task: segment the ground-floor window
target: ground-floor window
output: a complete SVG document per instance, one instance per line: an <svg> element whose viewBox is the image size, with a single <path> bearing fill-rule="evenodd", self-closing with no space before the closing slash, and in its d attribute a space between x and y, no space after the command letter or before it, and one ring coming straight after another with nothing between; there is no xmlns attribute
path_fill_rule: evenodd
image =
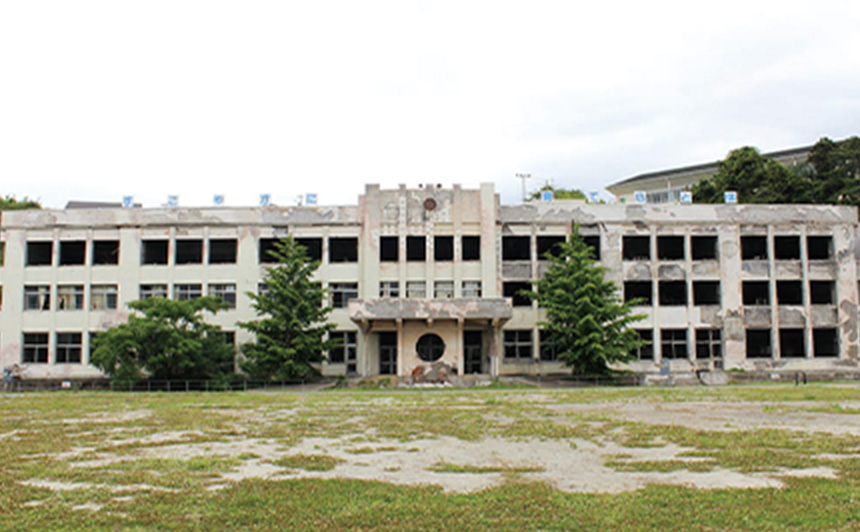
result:
<svg viewBox="0 0 860 532"><path fill-rule="evenodd" d="M558 358L555 345L548 331L544 330L540 330L539 334L540 344L540 360L549 362L556 361Z"/></svg>
<svg viewBox="0 0 860 532"><path fill-rule="evenodd" d="M746 329L746 358L768 358L772 357L771 342L771 333L770 329Z"/></svg>
<svg viewBox="0 0 860 532"><path fill-rule="evenodd" d="M646 343L638 348L631 351L630 353L635 359L642 360L654 360L653 337L653 331L650 329L634 329L640 339L646 342Z"/></svg>
<svg viewBox="0 0 860 532"><path fill-rule="evenodd" d="M838 357L839 353L839 348L837 332L836 328L817 328L813 330L813 353L815 357Z"/></svg>
<svg viewBox="0 0 860 532"><path fill-rule="evenodd" d="M687 333L686 329L661 329L661 349L662 359L668 360L679 359L685 359L688 357L687 340Z"/></svg>
<svg viewBox="0 0 860 532"><path fill-rule="evenodd" d="M60 364L77 364L81 363L82 344L82 334L78 332L56 332L55 363Z"/></svg>
<svg viewBox="0 0 860 532"><path fill-rule="evenodd" d="M330 333L330 338L338 343L329 352L329 363L336 364L344 363L348 360L355 360L357 352L357 334L353 331L334 331Z"/></svg>
<svg viewBox="0 0 860 532"><path fill-rule="evenodd" d="M713 359L717 359L722 358L721 329L696 329L696 358L700 360Z"/></svg>
<svg viewBox="0 0 860 532"><path fill-rule="evenodd" d="M504 357L507 359L530 359L533 355L533 345L532 330L508 330L504 331Z"/></svg>
<svg viewBox="0 0 860 532"><path fill-rule="evenodd" d="M22 363L48 363L48 348L49 338L48 333L23 333L22 352Z"/></svg>

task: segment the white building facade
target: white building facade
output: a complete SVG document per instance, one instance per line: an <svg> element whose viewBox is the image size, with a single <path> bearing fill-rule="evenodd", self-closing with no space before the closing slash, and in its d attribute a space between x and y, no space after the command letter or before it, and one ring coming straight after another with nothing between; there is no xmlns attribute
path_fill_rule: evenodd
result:
<svg viewBox="0 0 860 532"><path fill-rule="evenodd" d="M595 205L572 201L503 206L490 183L477 189L431 186L385 190L370 184L355 206L332 207L190 208L107 208L4 212L0 221L0 365L20 364L24 379L93 379L103 375L88 363L92 337L128 318L127 302L146 297L192 298L205 294L222 296L232 307L213 318L237 346L251 339L236 323L255 318L248 293L261 290L273 242L290 234L321 264L316 277L327 289L333 310L329 318L343 344L321 368L324 374L408 376L442 362L455 374L501 375L566 371L541 333L542 310L519 294L539 278L547 263L542 258L577 225L624 298L645 301L635 310L646 317L633 327L652 344L639 350L628 369L656 373L665 361L673 371L724 369L807 371L858 368L857 212L855 208L828 206L696 205L673 206Z"/></svg>

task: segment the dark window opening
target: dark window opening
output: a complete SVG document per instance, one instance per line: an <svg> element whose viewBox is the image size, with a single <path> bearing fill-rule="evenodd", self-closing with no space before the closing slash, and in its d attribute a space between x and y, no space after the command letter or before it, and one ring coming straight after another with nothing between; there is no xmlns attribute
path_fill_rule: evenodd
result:
<svg viewBox="0 0 860 532"><path fill-rule="evenodd" d="M810 296L811 304L816 305L832 305L834 302L835 283L832 281L810 281Z"/></svg>
<svg viewBox="0 0 860 532"><path fill-rule="evenodd" d="M832 238L829 236L807 236L807 254L809 260L829 260L832 256Z"/></svg>
<svg viewBox="0 0 860 532"><path fill-rule="evenodd" d="M657 251L659 260L684 260L685 253L684 248L684 236L657 236Z"/></svg>
<svg viewBox="0 0 860 532"><path fill-rule="evenodd" d="M393 375L397 373L397 345L398 341L396 332L378 332L379 348L379 373L382 375ZM347 372L351 372L349 366Z"/></svg>
<svg viewBox="0 0 860 532"><path fill-rule="evenodd" d="M630 354L637 359L642 360L654 360L653 341L653 331L650 329L635 329L635 332L638 334L640 339L648 343L631 351Z"/></svg>
<svg viewBox="0 0 860 532"><path fill-rule="evenodd" d="M804 341L804 329L779 329L780 352L781 358L801 358L805 356Z"/></svg>
<svg viewBox="0 0 860 532"><path fill-rule="evenodd" d="M687 304L687 289L685 281L659 281L659 300L661 306L682 306Z"/></svg>
<svg viewBox="0 0 860 532"><path fill-rule="evenodd" d="M462 246L462 260L467 261L480 260L480 236L475 236L469 235L467 236L462 236L461 242Z"/></svg>
<svg viewBox="0 0 860 532"><path fill-rule="evenodd" d="M338 343L329 352L329 363L344 363L348 360L352 361L356 359L357 347L357 334L353 331L333 331L330 336Z"/></svg>
<svg viewBox="0 0 860 532"><path fill-rule="evenodd" d="M696 329L696 358L700 360L715 359L722 358L721 329Z"/></svg>
<svg viewBox="0 0 860 532"><path fill-rule="evenodd" d="M516 307L531 306L531 299L527 296L523 294L523 291L531 291L531 284L527 282L503 282L503 297L508 297L512 298L512 304Z"/></svg>
<svg viewBox="0 0 860 532"><path fill-rule="evenodd" d="M769 305L769 283L766 281L744 281L742 285L742 293L744 305Z"/></svg>
<svg viewBox="0 0 860 532"><path fill-rule="evenodd" d="M814 357L837 357L839 354L838 339L835 328L822 328L813 330Z"/></svg>
<svg viewBox="0 0 860 532"><path fill-rule="evenodd" d="M590 235L588 236L584 236L583 239L586 245L588 245L591 249L592 254L592 258L596 261L601 261L601 243L599 235Z"/></svg>
<svg viewBox="0 0 860 532"><path fill-rule="evenodd" d="M144 240L142 243L142 255L141 260L142 264L157 264L162 265L168 263L168 240Z"/></svg>
<svg viewBox="0 0 860 532"><path fill-rule="evenodd" d="M444 341L437 334L429 333L420 337L416 344L416 351L420 359L425 362L434 362L438 360L443 356L445 349Z"/></svg>
<svg viewBox="0 0 860 532"><path fill-rule="evenodd" d="M396 236L382 236L380 239L380 246L379 248L380 254L379 258L381 262L397 262L399 259L399 238Z"/></svg>
<svg viewBox="0 0 860 532"><path fill-rule="evenodd" d="M764 236L741 236L742 260L768 260L767 245L767 238Z"/></svg>
<svg viewBox="0 0 860 532"><path fill-rule="evenodd" d="M260 264L269 263L275 263L279 261L271 254L276 251L276 243L281 239L275 238L259 238L258 261Z"/></svg>
<svg viewBox="0 0 860 532"><path fill-rule="evenodd" d="M310 261L322 261L322 251L323 243L321 237L307 237L303 238L295 238L295 243L304 248L305 254Z"/></svg>
<svg viewBox="0 0 860 532"><path fill-rule="evenodd" d="M721 288L720 281L693 281L693 304L697 306L712 305L721 305Z"/></svg>
<svg viewBox="0 0 860 532"><path fill-rule="evenodd" d="M334 308L347 308L349 300L353 299L358 297L358 283L333 283L329 285L329 290L331 305Z"/></svg>
<svg viewBox="0 0 860 532"><path fill-rule="evenodd" d="M557 257L561 255L561 245L566 241L566 237L562 236L538 236L536 241L537 249L537 254L540 259L545 259L546 254Z"/></svg>
<svg viewBox="0 0 860 532"><path fill-rule="evenodd" d="M623 236L623 260L650 260L650 236Z"/></svg>
<svg viewBox="0 0 860 532"><path fill-rule="evenodd" d="M406 241L406 247L407 261L414 262L426 261L426 236L407 236Z"/></svg>
<svg viewBox="0 0 860 532"><path fill-rule="evenodd" d="M533 347L532 334L532 330L506 330L504 333L504 357L507 359L528 359L532 358L532 351Z"/></svg>
<svg viewBox="0 0 860 532"><path fill-rule="evenodd" d="M502 241L502 257L504 261L526 260L530 260L531 256L531 238L528 236L503 236Z"/></svg>
<svg viewBox="0 0 860 532"><path fill-rule="evenodd" d="M661 329L661 347L662 359L667 360L671 360L686 359L688 356L687 341L687 333L686 329Z"/></svg>
<svg viewBox="0 0 860 532"><path fill-rule="evenodd" d="M539 356L541 361L552 362L558 360L558 352L550 334L549 331L543 329L539 331L540 347L540 352Z"/></svg>
<svg viewBox="0 0 860 532"><path fill-rule="evenodd" d="M639 300L637 304L640 306L648 306L652 305L652 285L651 281L625 281L623 287L624 295L623 293L624 302L630 302L634 300Z"/></svg>
<svg viewBox="0 0 860 532"><path fill-rule="evenodd" d="M705 260L715 260L718 256L717 252L718 236L691 236L691 248L692 260L696 261Z"/></svg>
<svg viewBox="0 0 860 532"><path fill-rule="evenodd" d="M86 241L61 241L59 245L59 263L61 266L74 265L84 265L86 260Z"/></svg>
<svg viewBox="0 0 860 532"><path fill-rule="evenodd" d="M27 242L27 253L26 262L27 266L41 266L45 265L50 266L52 263L52 258L53 242Z"/></svg>
<svg viewBox="0 0 860 532"><path fill-rule="evenodd" d="M48 363L48 333L23 333L22 352L22 363Z"/></svg>
<svg viewBox="0 0 860 532"><path fill-rule="evenodd" d="M209 264L234 264L237 260L237 239L209 239L209 255L208 260Z"/></svg>
<svg viewBox="0 0 860 532"><path fill-rule="evenodd" d="M184 264L201 264L203 256L202 252L203 248L203 241L200 239L177 239L175 245L175 264L179 265Z"/></svg>
<svg viewBox="0 0 860 532"><path fill-rule="evenodd" d="M434 239L434 261L452 261L454 258L454 236L436 236Z"/></svg>
<svg viewBox="0 0 860 532"><path fill-rule="evenodd" d="M358 239L354 237L338 237L334 238L329 238L329 263L340 263L357 262L358 258Z"/></svg>
<svg viewBox="0 0 860 532"><path fill-rule="evenodd" d="M120 245L118 240L109 240L105 241L93 241L93 265L115 265L119 263L119 253Z"/></svg>
<svg viewBox="0 0 860 532"><path fill-rule="evenodd" d="M776 285L777 299L777 305L803 305L802 292L802 286L800 281L777 281Z"/></svg>
<svg viewBox="0 0 860 532"><path fill-rule="evenodd" d="M63 333L57 332L56 338L55 363L81 363L82 343L82 333Z"/></svg>
<svg viewBox="0 0 860 532"><path fill-rule="evenodd" d="M799 236L774 236L774 252L776 260L800 260L800 240Z"/></svg>
<svg viewBox="0 0 860 532"><path fill-rule="evenodd" d="M768 358L772 357L771 346L771 331L768 329L746 329L746 354L747 358Z"/></svg>

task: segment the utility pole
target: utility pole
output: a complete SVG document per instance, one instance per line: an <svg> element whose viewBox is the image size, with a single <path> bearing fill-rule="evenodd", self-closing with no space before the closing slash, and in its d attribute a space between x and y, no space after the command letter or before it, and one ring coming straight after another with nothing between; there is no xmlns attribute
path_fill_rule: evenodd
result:
<svg viewBox="0 0 860 532"><path fill-rule="evenodd" d="M527 201L527 197L526 180L532 177L530 173L516 173L515 176L522 180L522 201L525 202Z"/></svg>

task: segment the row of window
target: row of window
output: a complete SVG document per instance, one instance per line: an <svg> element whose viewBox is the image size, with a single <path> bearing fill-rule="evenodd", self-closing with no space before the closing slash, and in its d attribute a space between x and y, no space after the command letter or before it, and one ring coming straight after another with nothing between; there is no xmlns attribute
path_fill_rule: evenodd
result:
<svg viewBox="0 0 860 532"><path fill-rule="evenodd" d="M530 261L532 257L532 236L502 236L502 261ZM534 251L538 259L545 259L547 255L558 256L561 244L567 240L567 235L546 235L534 237ZM600 235L586 235L582 238L591 249L593 258L599 261L601 257Z"/></svg>
<svg viewBox="0 0 860 532"><path fill-rule="evenodd" d="M662 360L680 360L689 358L688 335L686 329L660 329L660 336ZM721 334L721 329L695 329L695 358L701 360L722 358L723 354ZM783 328L778 331L781 358L801 358L806 356L806 331L801 328ZM771 330L748 328L746 332L746 358L773 358L773 351L771 345ZM813 357L837 357L839 353L837 330L833 328L814 328L813 333ZM630 353L639 360L654 360L653 333L652 329L637 329L638 336L649 343Z"/></svg>
<svg viewBox="0 0 860 532"><path fill-rule="evenodd" d="M657 295L660 306L685 306L688 302L688 290L686 281L659 281ZM692 299L695 306L721 305L721 281L692 281ZM653 281L625 281L623 287L624 302L638 301L638 305L649 306L653 304ZM744 305L770 305L770 283L766 281L743 281L742 286L742 298ZM776 281L776 300L778 305L803 305L803 282L793 281ZM833 305L835 300L835 281L809 281L808 288L811 305Z"/></svg>
<svg viewBox="0 0 860 532"><path fill-rule="evenodd" d="M657 260L681 261L686 259L686 237L675 235L657 235L656 240ZM622 255L624 260L633 261L651 260L652 250L650 235L626 235L622 241ZM718 237L714 235L691 235L690 240L690 259L694 261L713 260L718 259ZM796 235L773 236L773 255L776 260L801 260L801 237ZM770 255L768 248L768 236L748 235L740 238L742 260L768 260ZM828 260L832 258L832 236L807 236L805 248L808 260Z"/></svg>
<svg viewBox="0 0 860 532"><path fill-rule="evenodd" d="M118 288L116 284L89 285L89 306L85 300L85 285L56 285L56 310L63 311L82 310L86 308L93 310L112 310L118 307ZM52 293L50 285L25 285L24 290L24 310L50 311L52 307ZM228 303L232 309L236 307L236 285L231 283L210 283L208 287L208 295L219 297ZM203 285L198 283L176 283L174 287L173 297L177 300L191 300L203 295ZM166 298L168 294L168 284L140 284L139 299L161 297Z"/></svg>

